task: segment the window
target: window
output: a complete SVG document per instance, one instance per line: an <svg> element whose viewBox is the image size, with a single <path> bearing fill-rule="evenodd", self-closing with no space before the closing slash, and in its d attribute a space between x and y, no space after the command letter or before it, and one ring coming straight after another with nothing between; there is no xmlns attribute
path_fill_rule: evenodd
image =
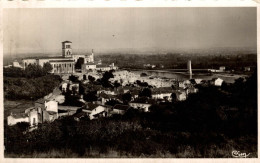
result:
<svg viewBox="0 0 260 163"><path fill-rule="evenodd" d="M66 45L66 48L70 48L70 45Z"/></svg>

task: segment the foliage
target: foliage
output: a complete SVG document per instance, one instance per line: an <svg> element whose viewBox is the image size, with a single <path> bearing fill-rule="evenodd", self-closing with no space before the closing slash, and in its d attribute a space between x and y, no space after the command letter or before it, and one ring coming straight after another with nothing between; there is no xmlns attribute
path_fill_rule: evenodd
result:
<svg viewBox="0 0 260 163"><path fill-rule="evenodd" d="M77 61L75 65L75 69L81 69L82 64L84 64L84 58L80 57Z"/></svg>
<svg viewBox="0 0 260 163"><path fill-rule="evenodd" d="M103 76L99 81L101 85L102 83L102 86L106 88L111 87L112 89L113 86L109 80L110 78L114 78L113 71L106 71L103 75Z"/></svg>
<svg viewBox="0 0 260 163"><path fill-rule="evenodd" d="M182 102L170 103L164 103L152 105L150 109L151 112L144 113L130 108L124 115L120 115L94 120L83 119L78 122L74 121L72 116L56 120L52 123L41 124L37 130L23 134L23 129L19 129L18 125L10 127L5 125L5 138L4 142L6 154L14 154L17 156L31 156L37 153L48 153L51 151L68 151L77 157L98 157L103 156L114 157L107 154L113 151L118 153L115 157L161 157L232 157L231 151L237 149L244 151L250 151L252 157L257 157L257 73L244 81L239 80L235 83L224 88L214 87L202 87L198 93L190 95L187 100ZM58 154L53 157L58 157ZM238 85L243 87L237 87Z"/></svg>
<svg viewBox="0 0 260 163"><path fill-rule="evenodd" d="M151 89L148 88L144 88L139 94L140 97L152 97L152 93Z"/></svg>
<svg viewBox="0 0 260 163"><path fill-rule="evenodd" d="M52 65L49 63L44 63L43 67L37 64L30 64L24 69L13 67L8 68L4 68L4 77L18 77L35 78L44 76L48 74L52 71Z"/></svg>
<svg viewBox="0 0 260 163"><path fill-rule="evenodd" d="M70 75L69 78L70 81L75 82L79 82L79 78L78 80L79 77L74 75Z"/></svg>
<svg viewBox="0 0 260 163"><path fill-rule="evenodd" d="M144 77L149 76L145 73L141 73L140 76L140 77Z"/></svg>
<svg viewBox="0 0 260 163"><path fill-rule="evenodd" d="M95 80L95 77L94 77L90 75L88 75L88 79L92 84Z"/></svg>
<svg viewBox="0 0 260 163"><path fill-rule="evenodd" d="M91 91L87 92L87 93L83 95L83 99L88 102L98 101L97 100L97 91Z"/></svg>
<svg viewBox="0 0 260 163"><path fill-rule="evenodd" d="M126 104L131 101L132 97L131 93L127 92L129 93L125 93L122 95L122 99L125 104Z"/></svg>
<svg viewBox="0 0 260 163"><path fill-rule="evenodd" d="M112 99L108 101L104 104L106 105L115 106L117 104L121 104L119 101Z"/></svg>
<svg viewBox="0 0 260 163"><path fill-rule="evenodd" d="M51 64L48 62L46 63L44 63L42 70L44 74L45 75L46 75L51 72L53 68Z"/></svg>
<svg viewBox="0 0 260 163"><path fill-rule="evenodd" d="M4 90L5 98L14 100L25 99L29 100L36 99L40 98L52 92L54 88L58 86L60 84L61 80L60 76L52 75L48 75L44 76L35 78L20 78L8 77L4 77Z"/></svg>

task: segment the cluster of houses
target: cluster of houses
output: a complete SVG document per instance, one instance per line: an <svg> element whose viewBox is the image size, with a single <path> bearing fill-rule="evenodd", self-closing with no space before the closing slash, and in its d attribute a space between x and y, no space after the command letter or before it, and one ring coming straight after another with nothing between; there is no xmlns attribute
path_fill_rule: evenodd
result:
<svg viewBox="0 0 260 163"><path fill-rule="evenodd" d="M219 78L213 79L210 81L205 81L201 79L193 79L180 81L170 82L172 84L162 87L150 87L151 95L148 101L142 102L138 101L139 96L141 91L147 87L135 85L130 86L123 82L119 87L110 88L106 88L101 85L90 84L87 78L77 82L73 82L65 79L61 84L59 90L55 89L52 94L35 101L35 106L25 110L24 113L16 114L11 113L7 118L8 125L14 125L20 122L25 122L29 123L31 127L37 126L40 123L51 122L58 118L66 116L73 116L76 121L78 121L84 117L88 117L90 120L102 117L108 117L117 114L123 114L130 108L136 109L143 112L148 112L151 105L157 102L171 102L174 93L177 101L185 101L190 94L196 93L199 91L196 85L205 84L205 83L217 86L222 86L223 80ZM86 102L79 90L80 88L80 84L85 84L91 86L91 89L96 92L97 100L92 102ZM79 97L78 101L82 102L83 105L79 107L73 106L65 106L62 104L65 99L63 93L69 90ZM114 78L110 81L114 81L122 79L129 79L126 77L137 79L141 79L137 75L126 71L114 71ZM131 94L131 98L127 105L123 103L122 96L127 93ZM122 104L116 104L112 106L106 104L112 100L117 101Z"/></svg>
<svg viewBox="0 0 260 163"><path fill-rule="evenodd" d="M172 83L175 80L168 79L164 79L156 77L148 76L140 76L140 74L133 72L125 70L118 70L113 73L114 77L115 78L111 78L110 81L113 82L117 81L124 86L131 84L136 84L134 83L138 80L142 82L145 82L150 85L157 88L162 87L171 87Z"/></svg>

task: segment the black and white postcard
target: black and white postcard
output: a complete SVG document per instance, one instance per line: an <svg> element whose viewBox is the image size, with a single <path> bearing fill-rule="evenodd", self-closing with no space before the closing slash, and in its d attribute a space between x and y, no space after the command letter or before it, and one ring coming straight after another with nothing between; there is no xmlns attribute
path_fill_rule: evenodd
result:
<svg viewBox="0 0 260 163"><path fill-rule="evenodd" d="M258 126L257 33L258 15L257 1L240 1L243 5L214 1L206 1L205 5L189 6L189 0L179 6L177 1L162 1L161 5L152 1L152 3L139 1L125 2L128 6L121 1L119 7L110 1L99 2L68 1L64 2L36 1L10 1L2 2L1 17L1 64L2 77L1 106L1 155L4 162L46 161L46 157L52 161L103 161L146 161L179 161L190 158L186 161L214 161L246 161L257 162L258 154Z"/></svg>

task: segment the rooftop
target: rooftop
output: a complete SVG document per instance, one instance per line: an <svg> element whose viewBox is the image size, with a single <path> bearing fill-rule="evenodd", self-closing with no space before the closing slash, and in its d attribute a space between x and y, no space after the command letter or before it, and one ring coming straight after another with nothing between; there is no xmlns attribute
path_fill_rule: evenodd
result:
<svg viewBox="0 0 260 163"><path fill-rule="evenodd" d="M96 64L92 62L88 62L88 63L83 64L85 65L96 65Z"/></svg>
<svg viewBox="0 0 260 163"><path fill-rule="evenodd" d="M14 118L17 119L24 118L28 117L28 115L24 113L19 113L21 114L16 114L10 115Z"/></svg>
<svg viewBox="0 0 260 163"><path fill-rule="evenodd" d="M68 60L64 59L65 60L52 60L49 62L73 62L74 64L74 60L70 60L72 59Z"/></svg>
<svg viewBox="0 0 260 163"><path fill-rule="evenodd" d="M100 104L87 103L86 108L85 106L84 110L92 110L98 107L99 105Z"/></svg>
<svg viewBox="0 0 260 163"><path fill-rule="evenodd" d="M126 105L117 104L112 108L114 109L123 110L127 110L129 107L130 106Z"/></svg>
<svg viewBox="0 0 260 163"><path fill-rule="evenodd" d="M23 60L30 59L60 59L65 57L62 56L38 56L34 57L29 57L23 58Z"/></svg>
<svg viewBox="0 0 260 163"><path fill-rule="evenodd" d="M63 43L73 43L70 41L66 41L68 40L61 42Z"/></svg>

